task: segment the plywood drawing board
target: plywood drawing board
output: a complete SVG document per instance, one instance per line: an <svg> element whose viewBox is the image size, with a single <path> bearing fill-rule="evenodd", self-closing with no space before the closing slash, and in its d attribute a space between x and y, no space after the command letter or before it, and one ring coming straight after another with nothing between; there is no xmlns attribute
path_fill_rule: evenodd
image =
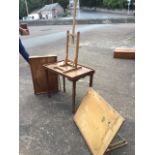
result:
<svg viewBox="0 0 155 155"><path fill-rule="evenodd" d="M34 92L35 94L48 93L48 87L52 93L53 92L57 92L58 90L58 78L57 74L55 74L51 72L48 73L48 78L50 82L49 85L49 87L47 85L47 78L46 73L44 69L43 65L48 64L52 64L57 62L57 56L31 56L29 59L32 76L32 80L33 82Z"/></svg>
<svg viewBox="0 0 155 155"><path fill-rule="evenodd" d="M116 48L114 51L114 58L130 59L135 59L135 49L133 48Z"/></svg>
<svg viewBox="0 0 155 155"><path fill-rule="evenodd" d="M103 155L106 151L108 147L117 133L121 126L124 121L124 118L113 108L96 92L91 88L90 88L87 93L85 97L83 99L75 115L74 116L74 120L81 133L87 144L90 150L93 155Z"/></svg>

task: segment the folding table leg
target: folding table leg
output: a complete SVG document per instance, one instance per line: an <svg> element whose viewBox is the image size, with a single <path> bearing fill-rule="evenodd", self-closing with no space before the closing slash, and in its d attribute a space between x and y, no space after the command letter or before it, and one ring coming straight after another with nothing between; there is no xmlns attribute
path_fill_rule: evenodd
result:
<svg viewBox="0 0 155 155"><path fill-rule="evenodd" d="M90 81L89 86L92 87L93 85L93 74L91 74L90 77Z"/></svg>
<svg viewBox="0 0 155 155"><path fill-rule="evenodd" d="M72 94L72 109L73 115L75 112L75 104L76 90L76 81L73 81Z"/></svg>
<svg viewBox="0 0 155 155"><path fill-rule="evenodd" d="M66 86L65 81L65 77L63 75L63 92L66 92Z"/></svg>

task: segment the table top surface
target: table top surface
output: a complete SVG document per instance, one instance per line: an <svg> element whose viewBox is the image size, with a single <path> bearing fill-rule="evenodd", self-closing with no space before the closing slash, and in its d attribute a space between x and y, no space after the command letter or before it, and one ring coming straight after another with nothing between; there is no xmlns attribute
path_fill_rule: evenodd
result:
<svg viewBox="0 0 155 155"><path fill-rule="evenodd" d="M122 52L123 53L128 52L135 53L135 48L117 48L113 51L116 52Z"/></svg>
<svg viewBox="0 0 155 155"><path fill-rule="evenodd" d="M69 65L61 67L64 63L64 61L59 61L59 62L52 64L50 64L44 65L45 68L49 70L54 71L56 73L69 78L72 79L82 77L86 75L89 75L94 73L95 71L92 69L88 67L81 65L78 64L78 69L74 70L73 70L70 69L74 68L70 66ZM71 70L70 72L67 70Z"/></svg>

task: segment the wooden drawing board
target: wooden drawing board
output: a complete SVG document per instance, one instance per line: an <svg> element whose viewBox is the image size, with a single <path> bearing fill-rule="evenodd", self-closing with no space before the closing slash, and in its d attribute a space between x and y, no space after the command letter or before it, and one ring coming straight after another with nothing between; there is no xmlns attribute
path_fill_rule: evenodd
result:
<svg viewBox="0 0 155 155"><path fill-rule="evenodd" d="M115 110L96 92L91 88L90 88L87 93L85 97L83 99L74 117L74 120L76 124L80 131L93 155L103 155L106 151L108 147L117 133L119 129L124 121L124 118Z"/></svg>
<svg viewBox="0 0 155 155"><path fill-rule="evenodd" d="M46 75L43 65L47 64L51 64L57 62L57 56L31 56L29 59L30 65L32 76L33 83L34 89L34 93L36 94L47 93L48 91L48 90ZM56 91L54 92L58 91L58 76L55 74L50 72L48 75L49 81L50 81L49 86L50 91Z"/></svg>
<svg viewBox="0 0 155 155"><path fill-rule="evenodd" d="M133 48L116 48L114 51L114 58L130 59L135 59L135 49Z"/></svg>

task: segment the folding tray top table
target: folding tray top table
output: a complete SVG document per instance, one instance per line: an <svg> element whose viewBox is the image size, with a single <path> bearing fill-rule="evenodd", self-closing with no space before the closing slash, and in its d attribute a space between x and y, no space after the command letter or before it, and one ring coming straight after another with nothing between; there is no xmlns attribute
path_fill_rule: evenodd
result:
<svg viewBox="0 0 155 155"><path fill-rule="evenodd" d="M76 88L76 83L78 80L87 76L91 77L90 78L89 86L92 87L93 81L93 76L95 72L96 71L88 67L81 65L78 64L78 69L74 70L71 70L70 66L66 65L68 66L62 65L64 64L64 60L53 64L50 64L44 65L47 75L47 85L49 85L50 81L49 82L48 76L49 72L52 72L58 74L56 75L61 75L63 78L63 89L64 93L66 91L65 84L65 78L66 78L70 81L72 82L72 111L74 114L76 110L75 105ZM50 88L49 90L49 97L50 95Z"/></svg>

